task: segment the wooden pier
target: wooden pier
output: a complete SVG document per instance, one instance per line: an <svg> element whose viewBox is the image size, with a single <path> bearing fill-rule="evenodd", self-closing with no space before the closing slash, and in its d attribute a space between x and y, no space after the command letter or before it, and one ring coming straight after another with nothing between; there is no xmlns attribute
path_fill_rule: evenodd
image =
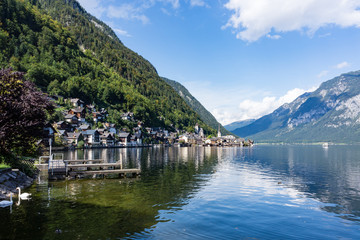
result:
<svg viewBox="0 0 360 240"><path fill-rule="evenodd" d="M80 178L86 176L91 176L94 178L99 175L104 177L108 175L117 175L120 177L126 177L130 175L132 177L138 176L141 172L140 169L123 169L122 162L104 163L104 159L88 159L84 160L64 160L65 166L65 172L67 177L71 177Z"/></svg>
<svg viewBox="0 0 360 240"><path fill-rule="evenodd" d="M69 172L69 176L71 177L80 178L84 176L94 176L92 177L99 175L104 177L108 175L117 175L120 177L129 177L127 176L135 177L139 175L140 175L141 171L140 169L113 169L111 170L99 170L79 171L73 171Z"/></svg>
<svg viewBox="0 0 360 240"><path fill-rule="evenodd" d="M63 179L68 177L73 178L81 178L90 176L94 178L100 177L104 177L110 175L118 177L135 177L141 174L141 170L137 168L129 169L123 169L122 162L105 163L103 159L88 159L66 160L59 159L57 160L49 160L48 167L48 171L49 179Z"/></svg>

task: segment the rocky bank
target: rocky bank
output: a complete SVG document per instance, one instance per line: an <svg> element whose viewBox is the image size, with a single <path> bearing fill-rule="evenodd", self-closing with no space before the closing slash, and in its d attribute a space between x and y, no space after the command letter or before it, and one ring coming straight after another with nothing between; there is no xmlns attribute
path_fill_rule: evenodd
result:
<svg viewBox="0 0 360 240"><path fill-rule="evenodd" d="M17 169L2 169L4 170L0 170L0 200L5 199L7 199L10 194L10 192L16 193L17 192L16 188L19 187L22 189L26 188L32 185L32 184L34 180L33 178L29 177L25 174Z"/></svg>

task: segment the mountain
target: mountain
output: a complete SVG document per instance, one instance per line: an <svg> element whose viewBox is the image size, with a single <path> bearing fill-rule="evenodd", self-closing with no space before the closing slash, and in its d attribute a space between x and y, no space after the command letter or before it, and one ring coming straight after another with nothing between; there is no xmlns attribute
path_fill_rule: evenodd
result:
<svg viewBox="0 0 360 240"><path fill-rule="evenodd" d="M248 125L254 122L257 119L247 119L249 120L237 121L224 126L224 128L228 130L228 131L232 131L238 128L240 128Z"/></svg>
<svg viewBox="0 0 360 240"><path fill-rule="evenodd" d="M182 85L176 81L172 80L162 77L162 79L172 87L185 101L194 111L198 113L200 117L206 124L215 129L218 129L219 124L220 126L220 130L222 134L223 135L227 135L232 134L232 133L226 130L215 118L196 98L192 96L190 92Z"/></svg>
<svg viewBox="0 0 360 240"><path fill-rule="evenodd" d="M79 98L100 108L106 108L109 113L109 120L122 126L121 113L130 111L134 113L136 118L144 122L146 126L157 126L171 129L175 128L189 130L197 123L208 133L215 133L216 131L203 122L197 113L190 108L177 92L160 78L151 63L125 46L108 26L85 11L77 1L73 0L9 0L0 2L0 68L5 68L10 66L15 70L26 72L26 78L34 82L43 91L53 95L60 95L66 98L71 97Z"/></svg>
<svg viewBox="0 0 360 240"><path fill-rule="evenodd" d="M249 125L232 131L239 136L252 138L257 141L268 142L319 142L323 141L330 142L355 143L360 142L360 71L343 74L333 79L325 82L315 91L310 93L305 93L289 104L285 104L272 113L261 118Z"/></svg>

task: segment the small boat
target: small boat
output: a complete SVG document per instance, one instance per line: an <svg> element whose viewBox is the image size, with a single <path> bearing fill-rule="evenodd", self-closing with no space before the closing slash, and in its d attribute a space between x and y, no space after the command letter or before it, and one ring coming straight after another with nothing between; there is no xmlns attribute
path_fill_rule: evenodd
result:
<svg viewBox="0 0 360 240"><path fill-rule="evenodd" d="M323 143L322 146L324 148L328 148L329 146L330 145L326 142L327 143Z"/></svg>

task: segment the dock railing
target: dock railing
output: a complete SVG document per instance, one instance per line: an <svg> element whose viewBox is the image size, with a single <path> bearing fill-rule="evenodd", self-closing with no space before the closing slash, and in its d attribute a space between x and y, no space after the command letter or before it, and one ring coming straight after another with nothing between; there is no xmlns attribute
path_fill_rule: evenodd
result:
<svg viewBox="0 0 360 240"><path fill-rule="evenodd" d="M54 172L54 169L61 169L65 168L65 165L63 160L64 156L64 154L62 153L52 153L54 154L50 154L48 169L49 173L51 168L51 173L53 176Z"/></svg>

